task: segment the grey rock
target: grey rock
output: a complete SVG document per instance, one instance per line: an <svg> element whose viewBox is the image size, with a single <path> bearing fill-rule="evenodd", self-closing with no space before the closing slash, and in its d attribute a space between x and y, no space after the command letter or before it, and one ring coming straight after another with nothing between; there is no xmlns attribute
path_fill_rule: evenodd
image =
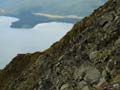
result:
<svg viewBox="0 0 120 90"><path fill-rule="evenodd" d="M86 86L81 90L90 90L88 86Z"/></svg>
<svg viewBox="0 0 120 90"><path fill-rule="evenodd" d="M68 83L63 85L62 86L60 89L61 90L68 90L69 84Z"/></svg>

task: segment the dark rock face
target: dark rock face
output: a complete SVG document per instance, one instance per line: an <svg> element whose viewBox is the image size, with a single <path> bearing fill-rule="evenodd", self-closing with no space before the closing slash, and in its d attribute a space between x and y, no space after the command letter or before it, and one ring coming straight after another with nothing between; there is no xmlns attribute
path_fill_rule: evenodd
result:
<svg viewBox="0 0 120 90"><path fill-rule="evenodd" d="M47 50L41 53L37 52L37 53L20 56L17 56L0 74L0 80L3 84L0 84L0 90L120 90L120 0L109 0L106 4L97 9L93 14L88 17L84 18L81 22L76 23L71 31L66 35L58 42L57 42L53 45Z"/></svg>

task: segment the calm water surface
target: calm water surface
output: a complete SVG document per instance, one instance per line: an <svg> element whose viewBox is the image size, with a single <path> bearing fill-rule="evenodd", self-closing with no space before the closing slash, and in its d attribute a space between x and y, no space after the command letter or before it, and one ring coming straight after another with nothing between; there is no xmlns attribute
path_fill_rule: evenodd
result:
<svg viewBox="0 0 120 90"><path fill-rule="evenodd" d="M17 19L12 17L0 16L0 68L6 67L4 66L9 63L12 59L14 57L19 53L31 53L37 51L42 51L50 47L53 43L57 41L65 35L73 26L73 24L68 23L56 22L44 23L36 25L34 28L30 29L15 29L10 27L11 23L17 20L19 19Z"/></svg>

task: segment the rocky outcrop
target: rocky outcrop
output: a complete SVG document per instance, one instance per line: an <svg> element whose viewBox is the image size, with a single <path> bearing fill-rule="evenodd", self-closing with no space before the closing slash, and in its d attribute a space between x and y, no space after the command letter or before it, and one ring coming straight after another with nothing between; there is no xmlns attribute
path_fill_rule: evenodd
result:
<svg viewBox="0 0 120 90"><path fill-rule="evenodd" d="M29 54L19 55L13 59L13 61L3 70L0 76L0 80L3 84L0 84L0 90L120 90L120 0L109 0L107 3L96 10L90 16L86 17L81 21L75 24L72 30L65 35L60 41L54 44L47 50L41 53L39 52L33 54Z"/></svg>

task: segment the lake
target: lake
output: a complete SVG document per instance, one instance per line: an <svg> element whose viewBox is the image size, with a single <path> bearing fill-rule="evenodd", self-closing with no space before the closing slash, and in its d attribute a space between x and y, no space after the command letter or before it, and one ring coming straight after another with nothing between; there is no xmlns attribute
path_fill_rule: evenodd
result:
<svg viewBox="0 0 120 90"><path fill-rule="evenodd" d="M48 48L55 42L61 39L73 26L73 24L69 23L60 22L56 22L44 23L36 25L34 28L30 29L21 29L11 28L10 25L14 22L18 20L17 18L10 17L4 16L0 16L0 69L4 68L12 59L14 57L18 54L23 53L30 53L38 51L43 51Z"/></svg>

